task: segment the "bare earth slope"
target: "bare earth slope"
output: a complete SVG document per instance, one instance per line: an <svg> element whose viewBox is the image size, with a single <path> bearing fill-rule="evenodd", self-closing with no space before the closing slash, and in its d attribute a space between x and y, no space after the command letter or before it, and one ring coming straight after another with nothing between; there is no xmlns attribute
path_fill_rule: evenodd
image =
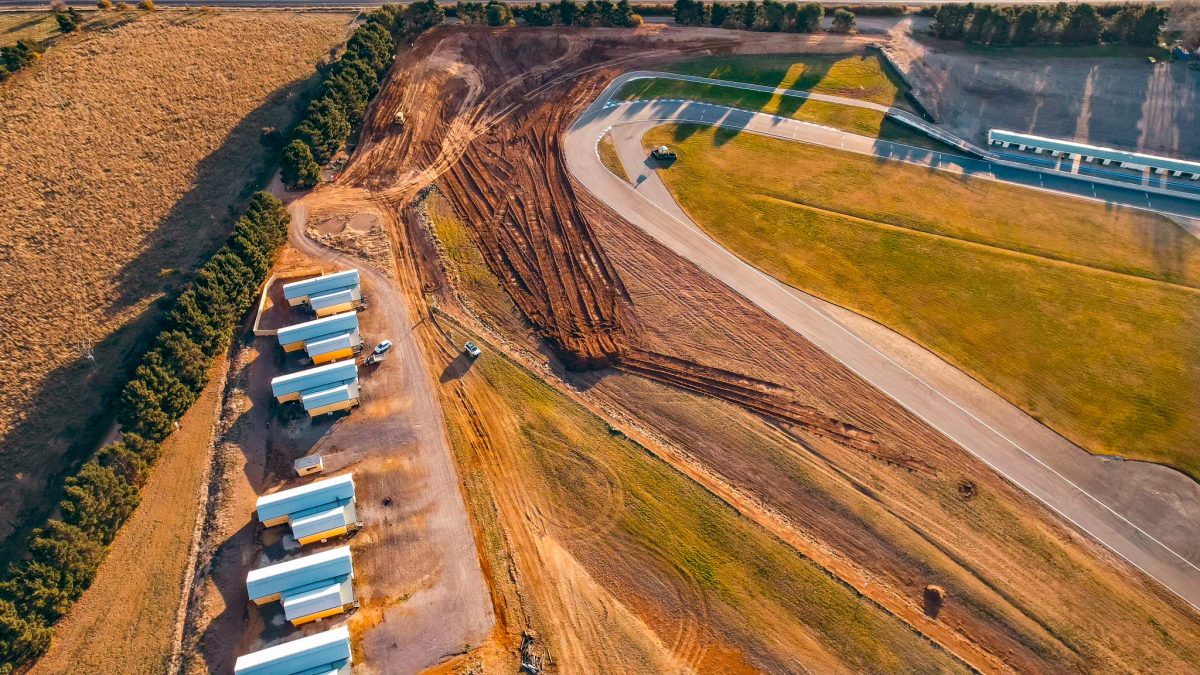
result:
<svg viewBox="0 0 1200 675"><path fill-rule="evenodd" d="M4 467L0 497L0 539L44 514L47 480L64 469L69 454L87 451L100 432L95 415L102 411L103 397L123 377L127 357L155 314L152 303L179 285L204 254L214 249L231 224L230 209L262 167L267 152L260 142L263 128L286 125L319 60L347 35L349 14L250 11L231 13L169 11L148 15L110 32L89 34L60 43L35 65L0 86L0 166L4 166L0 205L0 303L6 314L0 349L9 362L0 374L0 454ZM95 364L81 356L80 344L93 345Z"/></svg>

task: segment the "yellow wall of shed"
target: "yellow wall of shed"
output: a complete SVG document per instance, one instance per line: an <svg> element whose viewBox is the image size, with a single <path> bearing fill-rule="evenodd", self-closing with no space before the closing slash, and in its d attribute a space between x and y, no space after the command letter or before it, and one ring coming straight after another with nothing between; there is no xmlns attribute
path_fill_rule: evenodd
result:
<svg viewBox="0 0 1200 675"><path fill-rule="evenodd" d="M304 340L299 340L292 343L282 345L283 350L288 353L300 350L300 349L304 348Z"/></svg>
<svg viewBox="0 0 1200 675"><path fill-rule="evenodd" d="M277 397L277 402L282 403L298 400L300 399L301 395L299 391L291 393L282 395Z"/></svg>
<svg viewBox="0 0 1200 675"><path fill-rule="evenodd" d="M358 403L357 399L351 399L351 400L314 408L308 411L309 417L316 417L320 415L337 411L349 409Z"/></svg>
<svg viewBox="0 0 1200 675"><path fill-rule="evenodd" d="M262 605L274 601L281 599L281 593L275 593L270 595L269 595L258 598L252 598L253 602L257 605Z"/></svg>
<svg viewBox="0 0 1200 675"><path fill-rule="evenodd" d="M315 542L318 542L322 539L338 536L346 533L348 530L346 526L342 526L334 529L299 539L297 543L304 545Z"/></svg>
<svg viewBox="0 0 1200 675"><path fill-rule="evenodd" d="M275 518L263 521L263 526L269 527L277 525L282 524L288 521L288 515L284 515Z"/></svg>
<svg viewBox="0 0 1200 675"><path fill-rule="evenodd" d="M340 606L335 608L312 614L292 620L293 626L299 626L306 623L338 614L344 613L344 607Z"/></svg>
<svg viewBox="0 0 1200 675"><path fill-rule="evenodd" d="M313 356L312 360L314 364L321 364L331 362L336 360L353 356L353 349L349 347L344 349Z"/></svg>
<svg viewBox="0 0 1200 675"><path fill-rule="evenodd" d="M352 302L342 304L315 310L316 315L319 317L323 317L338 313L349 311L354 308Z"/></svg>

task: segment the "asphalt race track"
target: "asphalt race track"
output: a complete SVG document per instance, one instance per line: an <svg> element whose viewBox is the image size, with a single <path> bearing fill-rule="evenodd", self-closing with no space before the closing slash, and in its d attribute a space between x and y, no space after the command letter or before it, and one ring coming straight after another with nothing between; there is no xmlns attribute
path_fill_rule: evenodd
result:
<svg viewBox="0 0 1200 675"><path fill-rule="evenodd" d="M717 244L688 218L646 162L640 139L647 130L667 122L699 122L957 172L1119 204L1193 217L1200 216L1200 202L994 164L951 153L939 153L864 137L790 119L689 101L610 102L610 98L634 73L615 79L566 133L564 143L568 168L577 181L634 225L724 283L835 358L1048 507L1199 609L1200 603L1200 485L1176 471L1155 465L1094 456L1074 445L956 370L953 377L933 374L948 369L929 353L901 364L889 341L851 328L825 303L767 276ZM610 129L633 186L608 171L598 158L597 141Z"/></svg>

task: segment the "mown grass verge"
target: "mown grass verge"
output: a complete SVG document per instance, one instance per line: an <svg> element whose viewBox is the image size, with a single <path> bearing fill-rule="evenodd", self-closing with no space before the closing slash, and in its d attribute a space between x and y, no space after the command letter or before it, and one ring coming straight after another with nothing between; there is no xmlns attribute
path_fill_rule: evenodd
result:
<svg viewBox="0 0 1200 675"><path fill-rule="evenodd" d="M597 147L598 153L602 163L610 172L627 182L631 182L626 170L618 155L615 145L610 134L605 134L600 140Z"/></svg>
<svg viewBox="0 0 1200 675"><path fill-rule="evenodd" d="M879 321L929 348L1068 437L1091 450L1168 464L1200 478L1200 364L1200 243L1158 216L890 163L851 154L747 134L737 135L695 127L680 144L685 161L660 174L683 206L704 229L732 251L775 277ZM678 129L663 126L646 137L648 145L679 137Z"/></svg>

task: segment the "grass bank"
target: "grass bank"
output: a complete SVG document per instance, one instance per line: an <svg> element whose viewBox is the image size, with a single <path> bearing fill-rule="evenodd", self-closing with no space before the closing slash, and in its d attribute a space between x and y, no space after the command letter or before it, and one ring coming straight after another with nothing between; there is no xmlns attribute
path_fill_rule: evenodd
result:
<svg viewBox="0 0 1200 675"><path fill-rule="evenodd" d="M1162 217L896 164L882 164L871 158L757 136L694 128L679 147L689 159L660 174L684 207L720 243L779 279L870 317L927 346L1052 427L1091 450L1166 463L1200 479L1200 411L1194 406L1200 391L1200 243ZM646 137L649 145L682 136L676 128L661 127ZM783 163L792 168L787 173L770 170Z"/></svg>
<svg viewBox="0 0 1200 675"><path fill-rule="evenodd" d="M703 58L665 66L665 70L682 74L769 86L783 90L806 91L838 96L904 108L905 85L891 74L876 55L762 55ZM880 111L789 96L783 94L743 90L721 85L713 85L664 79L649 79L629 82L614 96L618 100L666 99L688 99L794 118L863 135L925 148L947 151L948 147L889 119Z"/></svg>

